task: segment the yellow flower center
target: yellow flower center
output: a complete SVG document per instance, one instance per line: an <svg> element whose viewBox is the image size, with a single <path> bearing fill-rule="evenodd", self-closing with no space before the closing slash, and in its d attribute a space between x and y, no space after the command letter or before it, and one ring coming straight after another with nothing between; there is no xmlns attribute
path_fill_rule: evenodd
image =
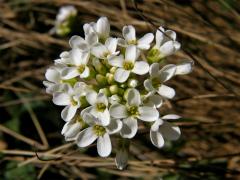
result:
<svg viewBox="0 0 240 180"><path fill-rule="evenodd" d="M130 45L137 45L137 41L135 40L129 40L128 43Z"/></svg>
<svg viewBox="0 0 240 180"><path fill-rule="evenodd" d="M160 87L161 83L159 79L159 78L156 77L152 79L152 85L155 89L156 88Z"/></svg>
<svg viewBox="0 0 240 180"><path fill-rule="evenodd" d="M103 112L106 108L106 105L103 103L97 103L97 109L99 112Z"/></svg>
<svg viewBox="0 0 240 180"><path fill-rule="evenodd" d="M94 133L98 136L102 136L106 133L106 129L102 126L98 125L94 125L93 128Z"/></svg>
<svg viewBox="0 0 240 180"><path fill-rule="evenodd" d="M132 70L134 68L134 64L130 61L125 61L123 64L123 68L126 70Z"/></svg>
<svg viewBox="0 0 240 180"><path fill-rule="evenodd" d="M71 104L74 106L77 106L78 104L79 103L72 98L71 100Z"/></svg>
<svg viewBox="0 0 240 180"><path fill-rule="evenodd" d="M130 116L138 116L139 115L138 108L137 106L132 106L128 107L127 111Z"/></svg>
<svg viewBox="0 0 240 180"><path fill-rule="evenodd" d="M81 75L83 73L85 69L85 65L83 64L78 67L78 71Z"/></svg>

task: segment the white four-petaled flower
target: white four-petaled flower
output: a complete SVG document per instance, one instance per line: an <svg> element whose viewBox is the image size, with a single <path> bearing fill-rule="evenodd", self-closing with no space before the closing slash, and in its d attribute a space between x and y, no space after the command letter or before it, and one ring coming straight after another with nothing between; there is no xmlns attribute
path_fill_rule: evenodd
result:
<svg viewBox="0 0 240 180"><path fill-rule="evenodd" d="M133 138L137 132L138 126L137 119L148 122L155 121L159 116L159 112L154 107L150 107L141 105L142 104L140 94L137 89L130 89L127 96L127 102L125 105L116 103L117 104L113 104L110 108L110 113L112 117L119 119L123 119L123 126L120 132L121 135L125 138Z"/></svg>
<svg viewBox="0 0 240 180"><path fill-rule="evenodd" d="M114 79L118 82L122 83L126 81L130 75L131 72L136 74L138 75L142 75L146 74L149 70L149 66L147 62L143 61L137 61L137 57L138 58L136 46L131 45L126 48L125 56L121 55L119 56L115 56L109 59L109 64L113 66L118 67L114 75Z"/></svg>

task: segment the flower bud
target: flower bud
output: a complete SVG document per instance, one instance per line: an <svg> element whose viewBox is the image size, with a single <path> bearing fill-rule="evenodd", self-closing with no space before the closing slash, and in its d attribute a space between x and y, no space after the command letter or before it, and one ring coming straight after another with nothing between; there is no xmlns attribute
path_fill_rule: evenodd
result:
<svg viewBox="0 0 240 180"><path fill-rule="evenodd" d="M99 90L99 93L104 93L106 96L110 96L111 94L108 88L103 88Z"/></svg>
<svg viewBox="0 0 240 180"><path fill-rule="evenodd" d="M101 63L99 59L95 58L94 57L92 61L93 65L98 73L105 75L107 71L106 67Z"/></svg>
<svg viewBox="0 0 240 180"><path fill-rule="evenodd" d="M113 67L110 69L110 73L114 74L117 69L117 67Z"/></svg>
<svg viewBox="0 0 240 180"><path fill-rule="evenodd" d="M138 83L139 82L135 79L129 79L127 83L128 87L133 88L137 87Z"/></svg>
<svg viewBox="0 0 240 180"><path fill-rule="evenodd" d="M127 102L128 91L129 93L130 88L126 89L123 95L123 97Z"/></svg>
<svg viewBox="0 0 240 180"><path fill-rule="evenodd" d="M105 86L107 83L107 78L104 76L100 74L97 74L96 76L96 80L99 84L101 86Z"/></svg>
<svg viewBox="0 0 240 180"><path fill-rule="evenodd" d="M119 89L117 85L111 85L109 88L109 89L112 95L113 94L117 94L119 90Z"/></svg>
<svg viewBox="0 0 240 180"><path fill-rule="evenodd" d="M114 84L115 83L114 76L113 74L109 73L106 74L107 82L110 84Z"/></svg>

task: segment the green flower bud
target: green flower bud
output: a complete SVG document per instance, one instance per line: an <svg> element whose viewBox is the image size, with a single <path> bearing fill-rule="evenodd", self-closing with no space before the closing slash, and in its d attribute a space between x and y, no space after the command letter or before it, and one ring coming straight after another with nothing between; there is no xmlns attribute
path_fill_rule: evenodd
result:
<svg viewBox="0 0 240 180"><path fill-rule="evenodd" d="M88 106L89 105L88 101L87 101L85 96L82 96L78 99L80 99L80 103L82 108L84 108Z"/></svg>
<svg viewBox="0 0 240 180"><path fill-rule="evenodd" d="M96 81L100 84L98 85L105 86L107 83L107 78L104 76L100 74L97 74L96 77Z"/></svg>
<svg viewBox="0 0 240 180"><path fill-rule="evenodd" d="M123 88L127 88L127 83L124 83L120 84L120 87Z"/></svg>
<svg viewBox="0 0 240 180"><path fill-rule="evenodd" d="M113 74L109 73L106 74L107 82L110 84L114 84L115 83L114 76Z"/></svg>
<svg viewBox="0 0 240 180"><path fill-rule="evenodd" d="M135 79L129 79L127 83L128 87L133 88L137 87L139 82Z"/></svg>
<svg viewBox="0 0 240 180"><path fill-rule="evenodd" d="M92 63L97 72L101 74L105 75L107 71L106 67L101 63L99 59L95 58L93 58Z"/></svg>
<svg viewBox="0 0 240 180"><path fill-rule="evenodd" d="M103 88L98 91L101 93L103 93L107 96L111 96L111 93L108 88Z"/></svg>
<svg viewBox="0 0 240 180"><path fill-rule="evenodd" d="M110 73L114 74L117 69L117 67L113 67L110 69Z"/></svg>
<svg viewBox="0 0 240 180"><path fill-rule="evenodd" d="M109 88L109 89L112 95L113 94L117 94L119 90L119 87L116 85L111 85Z"/></svg>

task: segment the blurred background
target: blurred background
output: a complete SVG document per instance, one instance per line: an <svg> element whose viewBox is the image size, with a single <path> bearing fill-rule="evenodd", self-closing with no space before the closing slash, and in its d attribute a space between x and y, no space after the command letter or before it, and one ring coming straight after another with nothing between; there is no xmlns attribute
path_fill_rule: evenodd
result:
<svg viewBox="0 0 240 180"><path fill-rule="evenodd" d="M162 179L167 180L190 179L208 179L212 180L225 179L240 179L240 106L239 102L240 90L240 4L239 0L134 0L98 0L92 1L76 0L0 0L0 127L0 179L20 180L45 179ZM144 129L138 134L130 147L130 156L128 169L121 171L116 169L114 161L115 151L110 158L99 158L96 152L95 145L83 150L72 143L65 142L60 132L64 123L60 116L61 109L51 103L51 97L45 93L45 89L42 83L46 69L57 59L62 51L70 49L68 41L71 36L76 34L83 36L82 25L87 22L96 21L101 15L109 18L113 35L121 35L121 30L124 25L131 24L135 26L139 36L147 32L155 32L160 25L176 31L183 50L169 58L169 62L177 63L180 59L192 59L195 63L194 71L189 75L177 77L168 83L176 89L177 95L174 100L166 103L159 113L176 113L185 118L175 124L181 126L182 134L180 140L173 142L166 142L166 146L159 150L151 144L148 130ZM74 5L78 13L69 32L61 35L54 33L55 19L60 7L66 5Z"/></svg>

